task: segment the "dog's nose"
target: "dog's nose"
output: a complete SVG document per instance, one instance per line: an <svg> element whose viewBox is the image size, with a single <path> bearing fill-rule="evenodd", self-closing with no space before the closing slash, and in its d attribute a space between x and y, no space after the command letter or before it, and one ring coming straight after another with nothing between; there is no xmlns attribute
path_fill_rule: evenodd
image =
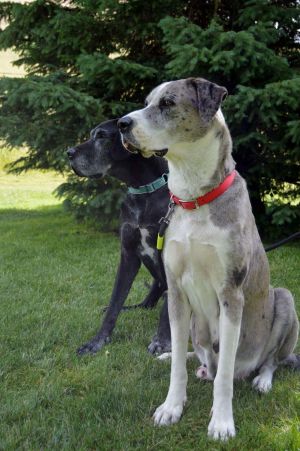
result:
<svg viewBox="0 0 300 451"><path fill-rule="evenodd" d="M128 116L125 116L119 120L117 124L120 131L124 133L124 132L129 131L132 127L133 123L133 119Z"/></svg>
<svg viewBox="0 0 300 451"><path fill-rule="evenodd" d="M70 148L67 150L67 154L70 160L72 160L74 158L76 150L75 148Z"/></svg>

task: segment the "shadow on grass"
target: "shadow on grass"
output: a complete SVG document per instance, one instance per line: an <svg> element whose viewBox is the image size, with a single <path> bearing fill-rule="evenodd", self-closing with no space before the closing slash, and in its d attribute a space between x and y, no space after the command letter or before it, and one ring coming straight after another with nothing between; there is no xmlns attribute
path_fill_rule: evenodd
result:
<svg viewBox="0 0 300 451"><path fill-rule="evenodd" d="M48 206L37 207L33 209L8 208L4 209L0 208L0 220L4 220L11 217L11 218L23 216L26 217L30 217L43 216L47 217L58 214L61 215L72 216L67 214L62 205L52 205Z"/></svg>

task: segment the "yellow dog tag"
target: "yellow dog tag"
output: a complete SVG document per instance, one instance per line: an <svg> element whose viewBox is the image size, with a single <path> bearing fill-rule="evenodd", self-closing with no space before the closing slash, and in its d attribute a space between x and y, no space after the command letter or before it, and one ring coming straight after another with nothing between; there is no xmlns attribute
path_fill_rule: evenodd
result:
<svg viewBox="0 0 300 451"><path fill-rule="evenodd" d="M157 239L157 243L156 245L157 249L161 251L163 249L164 241L164 236L160 236L160 235L158 232Z"/></svg>

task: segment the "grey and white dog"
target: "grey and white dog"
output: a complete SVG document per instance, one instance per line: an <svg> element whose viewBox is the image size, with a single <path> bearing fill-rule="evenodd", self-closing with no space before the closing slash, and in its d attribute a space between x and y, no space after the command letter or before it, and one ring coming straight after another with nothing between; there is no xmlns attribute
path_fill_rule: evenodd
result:
<svg viewBox="0 0 300 451"><path fill-rule="evenodd" d="M253 380L253 386L262 393L271 390L273 373L279 364L299 362L293 353L297 340L299 326L292 295L287 289L270 287L268 260L260 239L252 212L245 180L237 173L233 183L227 191L213 201L194 210L185 210L179 206L176 207L166 234L163 256L169 290L168 301L172 342L172 358L170 386L166 400L154 413L155 425L166 425L175 423L180 419L186 399L187 374L186 365L187 349L190 329L195 350L203 365L202 378L214 379L214 393L212 415L208 428L209 437L225 440L235 435L235 428L232 409L233 379L247 376L257 370L258 374ZM203 195L219 185L234 169L231 137L220 108L223 99L227 93L226 89L201 78L192 78L162 83L147 96L145 108L131 113L120 120L119 124L125 146L129 143L140 149L143 156L150 157L154 152L165 153L169 164L169 189L182 200L191 200Z"/></svg>

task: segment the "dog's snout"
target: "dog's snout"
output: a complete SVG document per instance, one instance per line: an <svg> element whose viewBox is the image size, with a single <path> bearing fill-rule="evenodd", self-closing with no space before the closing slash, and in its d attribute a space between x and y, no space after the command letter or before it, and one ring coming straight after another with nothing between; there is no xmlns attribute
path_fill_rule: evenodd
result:
<svg viewBox="0 0 300 451"><path fill-rule="evenodd" d="M133 119L128 116L125 116L119 120L117 124L120 131L124 133L125 132L129 132L133 125Z"/></svg>
<svg viewBox="0 0 300 451"><path fill-rule="evenodd" d="M67 150L67 154L70 160L72 160L74 158L76 150L75 148L70 148Z"/></svg>

